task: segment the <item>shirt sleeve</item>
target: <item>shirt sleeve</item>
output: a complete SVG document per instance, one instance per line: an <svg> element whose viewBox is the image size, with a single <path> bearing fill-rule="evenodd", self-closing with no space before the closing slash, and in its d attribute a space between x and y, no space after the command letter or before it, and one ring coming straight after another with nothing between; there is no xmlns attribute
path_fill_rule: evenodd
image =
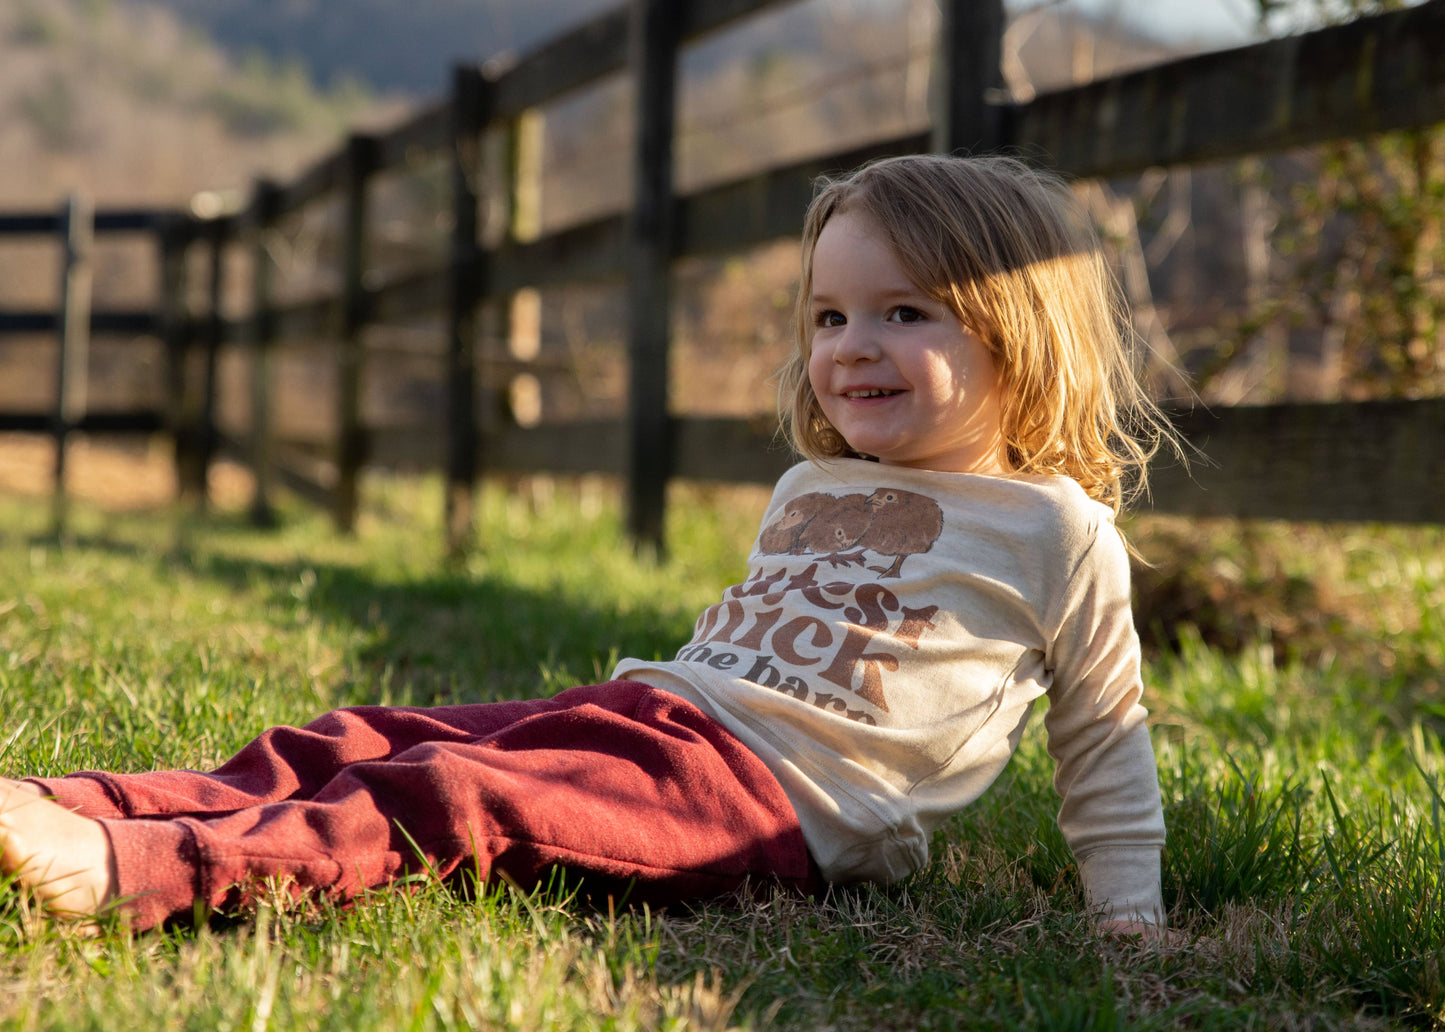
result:
<svg viewBox="0 0 1445 1032"><path fill-rule="evenodd" d="M1049 751L1056 764L1054 784L1063 800L1057 822L1078 862L1088 904L1102 909L1106 918L1161 923L1160 854L1165 834L1157 771L1141 699L1140 650L1131 612L1127 550L1111 522L1103 520L1065 588L1050 660L1053 676L1045 721Z"/></svg>

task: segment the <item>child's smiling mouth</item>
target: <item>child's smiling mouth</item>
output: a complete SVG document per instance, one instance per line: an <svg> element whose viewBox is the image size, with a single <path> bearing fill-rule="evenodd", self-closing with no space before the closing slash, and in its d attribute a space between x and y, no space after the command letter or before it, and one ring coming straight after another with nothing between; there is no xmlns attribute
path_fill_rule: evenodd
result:
<svg viewBox="0 0 1445 1032"><path fill-rule="evenodd" d="M842 391L844 397L855 400L882 397L890 397L904 392L898 389L872 388L861 388Z"/></svg>

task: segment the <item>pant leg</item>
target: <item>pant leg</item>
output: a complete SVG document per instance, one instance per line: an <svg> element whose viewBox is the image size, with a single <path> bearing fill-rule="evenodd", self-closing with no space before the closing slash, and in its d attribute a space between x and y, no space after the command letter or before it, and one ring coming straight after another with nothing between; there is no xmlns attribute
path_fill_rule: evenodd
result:
<svg viewBox="0 0 1445 1032"><path fill-rule="evenodd" d="M464 741L482 737L534 713L562 706L555 698L427 708L364 706L331 711L300 728L281 726L269 728L214 772L172 770L125 774L88 770L57 778L28 778L67 808L90 818L210 817L293 798L308 799L351 763L386 760L423 742Z"/></svg>
<svg viewBox="0 0 1445 1032"><path fill-rule="evenodd" d="M352 761L309 797L269 802L206 818L103 820L115 851L120 892L141 928L189 911L197 899L212 907L240 904L253 895L259 878L284 877L298 893L318 892L339 900L428 866L444 878L465 864L486 881L502 876L531 887L557 864L582 874L589 889L614 892L633 886L632 898L660 902L724 893L751 879L766 878L809 889L817 879L794 813L772 773L728 732L688 702L635 682L616 682L567 691L551 700L510 710L515 719L496 727L484 720L481 735L450 734L408 746L381 759Z"/></svg>

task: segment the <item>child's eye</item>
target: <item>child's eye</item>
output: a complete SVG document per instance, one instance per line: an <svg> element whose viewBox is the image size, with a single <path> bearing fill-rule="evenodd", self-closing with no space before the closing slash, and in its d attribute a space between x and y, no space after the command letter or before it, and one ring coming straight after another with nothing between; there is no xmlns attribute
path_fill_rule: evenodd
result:
<svg viewBox="0 0 1445 1032"><path fill-rule="evenodd" d="M910 323L924 321L926 317L924 313L918 309L910 306L900 306L893 311L893 318L897 321L903 323Z"/></svg>
<svg viewBox="0 0 1445 1032"><path fill-rule="evenodd" d="M814 325L820 328L835 327L845 325L847 319L839 312L831 309L818 311L814 316Z"/></svg>

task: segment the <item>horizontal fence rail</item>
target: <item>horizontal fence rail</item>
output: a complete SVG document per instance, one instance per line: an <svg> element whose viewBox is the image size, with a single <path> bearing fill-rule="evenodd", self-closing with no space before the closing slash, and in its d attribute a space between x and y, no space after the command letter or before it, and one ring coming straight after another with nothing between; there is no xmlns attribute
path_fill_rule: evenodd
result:
<svg viewBox="0 0 1445 1032"><path fill-rule="evenodd" d="M1028 153L1040 153L1051 166L1080 177L1108 176L1159 165L1199 163L1311 145L1387 131L1426 126L1445 120L1445 5L1433 2L1305 34L1188 58L1036 97L1028 104L1008 110L1006 142Z"/></svg>
<svg viewBox="0 0 1445 1032"><path fill-rule="evenodd" d="M168 209L111 209L95 211L94 216L94 233L99 234L150 232L156 230L169 221L179 216L178 212ZM64 224L65 215L55 212L34 212L30 213L0 213L0 236L54 235L60 232Z"/></svg>
<svg viewBox="0 0 1445 1032"><path fill-rule="evenodd" d="M1445 400L1324 404L1241 405L1176 413L1171 420L1187 444L1187 464L1162 455L1151 471L1148 494L1135 507L1162 514L1313 521L1440 523L1445 515ZM783 442L772 419L673 417L668 421L675 441L674 475L684 480L770 485L799 459ZM534 428L503 427L488 435L489 469L508 473L626 474L625 425L621 420L592 420L538 426ZM436 433L424 428L391 427L367 436L366 448L379 465L412 469L437 467L442 457ZM291 454L313 454L326 442L297 440L284 443Z"/></svg>
<svg viewBox="0 0 1445 1032"><path fill-rule="evenodd" d="M778 5L778 0L637 0L559 35L490 79L471 66L457 69L451 98L431 103L396 128L354 137L286 184L257 183L244 210L214 219L139 209L94 212L92 233L150 232L173 269L190 246L211 248L210 313L194 317L169 296L152 311L90 311L89 332L165 339L172 386L162 412L0 415L0 431L170 432L191 456L186 481L203 489L205 462L219 451L252 465L258 481L257 515L266 515L269 477L349 521L361 462L447 469L450 534L456 543L470 534L470 493L479 471L603 472L629 478L633 508L651 506L629 525L660 544L660 485L669 477L768 483L793 461L771 421L690 418L666 412L665 375L634 381L629 418L529 428L477 424L477 312L526 288L625 278L633 285L633 311L650 305L676 258L734 252L797 234L817 178L879 157L937 149L1013 149L1029 159L1079 177L1113 176L1161 165L1214 161L1445 122L1445 0L1438 0L1297 36L1182 59L1008 104L995 102L1000 5L994 0L944 0L939 73L945 77L935 128L771 168L679 197L670 188L672 105L658 102L640 111L633 206L525 240L512 233L484 247L477 221L480 132L513 125L525 112L613 75L632 74L639 94L658 100L672 85L678 51L685 43ZM1202 455L1186 469L1166 465L1154 475L1150 505L1158 512L1267 518L1439 522L1445 517L1445 402L1435 400L1328 405L1272 405L1180 413L1176 425ZM420 316L447 319L447 430L363 427L355 410L363 327ZM367 193L375 176L439 157L451 163L454 227L447 259L375 282L366 275ZM274 351L292 341L336 340L341 383L338 438L328 442L272 441L267 388ZM333 292L279 305L260 236L285 217L339 194L348 210L342 285ZM224 440L214 427L215 353L223 344L250 348L257 359L251 440ZM250 315L230 321L219 314L221 249L248 240L257 268ZM63 212L0 213L0 236L62 236L69 222ZM54 312L0 310L0 335L58 333L64 320ZM207 353L204 399L187 401L177 370L188 349L201 346ZM634 322L632 351L665 369L667 326Z"/></svg>
<svg viewBox="0 0 1445 1032"><path fill-rule="evenodd" d="M96 411L87 412L70 426L71 431L96 435L149 435L165 431L168 427L164 412L158 409L116 412ZM46 434L53 433L55 418L51 413L12 413L0 413L0 432Z"/></svg>
<svg viewBox="0 0 1445 1032"><path fill-rule="evenodd" d="M93 334L140 336L156 334L159 321L155 312L151 310L116 311L112 310L95 310L90 313L90 329ZM55 311L0 311L0 335L48 334L57 333L61 320Z"/></svg>
<svg viewBox="0 0 1445 1032"><path fill-rule="evenodd" d="M1176 426L1203 457L1188 467L1162 466L1152 476L1153 510L1199 516L1227 516L1312 521L1374 521L1408 523L1445 522L1445 398L1425 401L1386 401L1353 403L1244 406L1192 411L1176 418Z"/></svg>

